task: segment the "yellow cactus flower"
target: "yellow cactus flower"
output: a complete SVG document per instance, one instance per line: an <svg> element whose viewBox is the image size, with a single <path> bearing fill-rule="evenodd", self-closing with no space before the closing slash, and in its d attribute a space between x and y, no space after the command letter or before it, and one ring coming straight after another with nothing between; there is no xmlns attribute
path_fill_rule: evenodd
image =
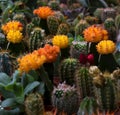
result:
<svg viewBox="0 0 120 115"><path fill-rule="evenodd" d="M17 43L21 42L21 41L23 37L23 36L21 32L17 30L10 30L7 35L6 37L8 41L13 43Z"/></svg>
<svg viewBox="0 0 120 115"><path fill-rule="evenodd" d="M102 54L106 54L113 53L115 51L116 47L115 43L113 41L109 40L104 40L100 42L99 42L96 46L98 53Z"/></svg>
<svg viewBox="0 0 120 115"><path fill-rule="evenodd" d="M108 34L107 30L105 30L99 26L96 26L94 25L89 27L83 31L85 41L90 42L98 42L102 40L107 40L108 38Z"/></svg>
<svg viewBox="0 0 120 115"><path fill-rule="evenodd" d="M69 43L69 40L67 36L65 35L57 35L53 37L52 41L53 45L55 45L61 48L62 49L68 47Z"/></svg>
<svg viewBox="0 0 120 115"><path fill-rule="evenodd" d="M41 6L43 7L39 7L39 8L34 10L33 13L39 16L40 18L45 19L49 16L53 14L54 13L52 9L50 7L46 6Z"/></svg>
<svg viewBox="0 0 120 115"><path fill-rule="evenodd" d="M26 55L21 58L18 58L18 63L19 67L18 70L20 70L22 72L29 72L31 70L35 70L42 66L43 64L44 62L45 64L46 58L44 55L39 56L37 52L33 52L35 53L31 53Z"/></svg>
<svg viewBox="0 0 120 115"><path fill-rule="evenodd" d="M4 25L2 25L2 28L1 28L6 35L10 30L17 30L22 31L23 30L23 26L22 23L21 23L18 21L10 21Z"/></svg>

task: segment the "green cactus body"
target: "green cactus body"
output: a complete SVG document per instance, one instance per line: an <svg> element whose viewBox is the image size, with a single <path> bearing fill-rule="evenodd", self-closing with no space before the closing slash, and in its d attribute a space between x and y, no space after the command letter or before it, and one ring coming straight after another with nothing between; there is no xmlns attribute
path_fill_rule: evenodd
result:
<svg viewBox="0 0 120 115"><path fill-rule="evenodd" d="M115 18L115 25L118 31L120 28L120 14L118 14Z"/></svg>
<svg viewBox="0 0 120 115"><path fill-rule="evenodd" d="M61 23L58 28L57 33L59 35L67 35L69 32L69 28L68 24L64 23Z"/></svg>
<svg viewBox="0 0 120 115"><path fill-rule="evenodd" d="M32 23L28 23L26 26L26 32L28 35L29 37L30 35L30 34L32 31L34 27L34 24Z"/></svg>
<svg viewBox="0 0 120 115"><path fill-rule="evenodd" d="M83 32L89 25L86 20L80 20L80 21L75 27L75 32L76 36L79 35L81 35L82 37L83 33Z"/></svg>
<svg viewBox="0 0 120 115"><path fill-rule="evenodd" d="M56 34L59 24L59 23L58 19L54 16L49 16L47 19L47 23L50 33L54 35Z"/></svg>
<svg viewBox="0 0 120 115"><path fill-rule="evenodd" d="M43 38L44 36L44 30L43 30L40 28L33 28L35 29L31 32L29 40L29 51L31 52L39 48L40 46L41 48Z"/></svg>
<svg viewBox="0 0 120 115"><path fill-rule="evenodd" d="M79 58L81 53L82 54L87 54L87 42L83 41L79 42L77 41L73 41L70 49L70 54L72 58L80 59Z"/></svg>
<svg viewBox="0 0 120 115"><path fill-rule="evenodd" d="M38 93L32 93L28 95L25 100L25 111L27 115L44 115L44 107L43 100L40 94Z"/></svg>
<svg viewBox="0 0 120 115"><path fill-rule="evenodd" d="M57 1L49 1L48 5L54 10L59 10L59 2Z"/></svg>
<svg viewBox="0 0 120 115"><path fill-rule="evenodd" d="M83 99L83 98L88 96L89 97L94 97L95 96L94 91L94 87L92 82L92 78L89 73L88 69L85 67L80 67L77 71L76 69L75 76L75 82L78 92L80 96L80 100Z"/></svg>
<svg viewBox="0 0 120 115"><path fill-rule="evenodd" d="M117 92L116 94L116 89L115 85L111 79L107 79L106 82L106 84L97 91L99 91L99 95L98 99L101 109L106 112L113 112L116 108L117 103L116 99L117 95L116 97Z"/></svg>
<svg viewBox="0 0 120 115"><path fill-rule="evenodd" d="M103 8L97 8L94 13L94 16L98 18L100 21L101 19L101 15L103 11Z"/></svg>
<svg viewBox="0 0 120 115"><path fill-rule="evenodd" d="M86 16L85 19L90 25L97 24L98 24L99 19L96 17L90 16Z"/></svg>
<svg viewBox="0 0 120 115"><path fill-rule="evenodd" d="M9 75L13 75L12 74L14 70L13 62L11 57L10 56L8 52L3 52L5 51L1 52L0 53L0 72L3 72Z"/></svg>
<svg viewBox="0 0 120 115"><path fill-rule="evenodd" d="M79 97L75 88L68 85L69 86L65 85L64 84L64 83L60 84L59 83L58 87L53 90L52 97L52 102L53 106L57 108L57 114L62 115L63 111L66 115L69 115L76 114L78 110L79 106Z"/></svg>
<svg viewBox="0 0 120 115"><path fill-rule="evenodd" d="M61 63L59 70L59 74L61 78L62 81L66 81L67 84L73 85L74 83L74 77L75 71L78 67L79 65L79 61L77 59L71 58L66 58L68 59L64 59Z"/></svg>
<svg viewBox="0 0 120 115"><path fill-rule="evenodd" d="M101 15L101 19L103 23L107 18L113 18L113 20L116 16L116 10L112 8L106 8L104 9L103 10L103 11Z"/></svg>
<svg viewBox="0 0 120 115"><path fill-rule="evenodd" d="M35 27L40 27L40 21L41 21L40 17L37 16L32 18L32 23L33 23Z"/></svg>
<svg viewBox="0 0 120 115"><path fill-rule="evenodd" d="M104 26L107 31L108 31L109 39L115 41L117 40L115 40L116 36L116 33L115 22L113 18L107 18L104 23Z"/></svg>

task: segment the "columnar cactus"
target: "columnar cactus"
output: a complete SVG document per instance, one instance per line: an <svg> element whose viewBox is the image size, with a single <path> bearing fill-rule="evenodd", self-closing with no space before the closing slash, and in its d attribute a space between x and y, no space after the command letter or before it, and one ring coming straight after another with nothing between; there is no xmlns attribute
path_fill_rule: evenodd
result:
<svg viewBox="0 0 120 115"><path fill-rule="evenodd" d="M34 24L32 23L28 23L26 26L26 32L28 35L29 37L30 35L30 34L34 27Z"/></svg>
<svg viewBox="0 0 120 115"><path fill-rule="evenodd" d="M40 28L34 28L30 35L29 42L29 48L30 52L31 52L37 49L41 46L42 41L45 34L44 35L44 30Z"/></svg>
<svg viewBox="0 0 120 115"><path fill-rule="evenodd" d="M53 16L49 16L47 19L47 23L49 30L52 35L54 35L58 32L57 31L59 25L59 21L57 17Z"/></svg>
<svg viewBox="0 0 120 115"><path fill-rule="evenodd" d="M14 70L13 61L11 57L8 52L4 51L6 52L2 51L4 52L0 52L0 72L3 72L9 75L13 75L12 74Z"/></svg>
<svg viewBox="0 0 120 115"><path fill-rule="evenodd" d="M32 23L33 23L35 27L40 27L40 23L41 21L40 17L36 16L32 18Z"/></svg>
<svg viewBox="0 0 120 115"><path fill-rule="evenodd" d="M115 18L115 25L118 31L120 28L120 14L118 14Z"/></svg>
<svg viewBox="0 0 120 115"><path fill-rule="evenodd" d="M58 85L56 89L55 87L52 93L52 99L53 107L54 105L57 109L57 113L60 114L62 114L64 111L64 114L70 115L75 114L77 113L79 105L79 98L76 90L75 87L67 85L68 84L62 83Z"/></svg>
<svg viewBox="0 0 120 115"><path fill-rule="evenodd" d="M75 83L77 88L78 94L79 92L80 99L82 99L88 96L89 97L94 97L95 96L94 91L94 86L92 82L92 77L90 75L87 67L81 67L77 69L75 73Z"/></svg>
<svg viewBox="0 0 120 115"><path fill-rule="evenodd" d="M75 71L78 67L79 65L79 61L77 59L73 58L66 58L68 59L64 59L61 63L59 70L59 74L62 81L66 81L67 84L73 85L74 83L74 79Z"/></svg>
<svg viewBox="0 0 120 115"><path fill-rule="evenodd" d="M44 105L42 97L39 93L32 93L28 95L25 100L25 111L27 115L44 115L45 111L44 113Z"/></svg>

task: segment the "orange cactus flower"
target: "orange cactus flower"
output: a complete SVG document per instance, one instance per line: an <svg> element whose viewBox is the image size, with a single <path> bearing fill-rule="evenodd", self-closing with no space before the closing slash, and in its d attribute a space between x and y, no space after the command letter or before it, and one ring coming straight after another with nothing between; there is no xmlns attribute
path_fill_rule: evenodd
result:
<svg viewBox="0 0 120 115"><path fill-rule="evenodd" d="M83 31L85 41L90 42L98 42L102 40L107 40L108 38L108 34L107 30L104 29L98 26L96 26L94 25L89 27Z"/></svg>
<svg viewBox="0 0 120 115"><path fill-rule="evenodd" d="M47 19L47 17L54 14L54 12L50 7L46 6L41 6L43 7L39 7L39 8L34 10L33 13L34 14L38 15L39 17L43 19Z"/></svg>
<svg viewBox="0 0 120 115"><path fill-rule="evenodd" d="M9 22L1 26L3 27L1 28L6 35L10 30L18 31L22 31L23 29L23 27L22 23L21 23L18 21L9 21Z"/></svg>
<svg viewBox="0 0 120 115"><path fill-rule="evenodd" d="M46 62L51 63L49 62L54 62L56 59L60 51L60 48L57 46L52 46L48 44L47 43L44 47L37 50L40 56L41 55L45 55L47 59L46 58Z"/></svg>

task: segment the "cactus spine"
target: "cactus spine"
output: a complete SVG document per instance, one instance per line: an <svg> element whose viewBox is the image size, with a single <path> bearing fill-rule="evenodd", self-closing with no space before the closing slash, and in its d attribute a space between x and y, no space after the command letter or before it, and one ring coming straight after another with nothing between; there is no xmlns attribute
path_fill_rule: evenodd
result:
<svg viewBox="0 0 120 115"><path fill-rule="evenodd" d="M44 30L40 28L34 28L30 35L29 42L29 48L30 52L31 52L37 49L41 46L44 35Z"/></svg>
<svg viewBox="0 0 120 115"><path fill-rule="evenodd" d="M75 32L76 36L79 35L81 35L82 37L84 29L86 29L89 25L86 20L80 20L80 21L75 27Z"/></svg>
<svg viewBox="0 0 120 115"><path fill-rule="evenodd" d="M25 110L27 115L44 115L44 107L43 100L40 94L38 93L32 93L28 95L25 100Z"/></svg>
<svg viewBox="0 0 120 115"><path fill-rule="evenodd" d="M59 22L57 18L58 17L53 16L49 16L47 19L47 23L50 33L54 35L56 34L59 24Z"/></svg>
<svg viewBox="0 0 120 115"><path fill-rule="evenodd" d="M3 72L9 75L9 76L12 75L12 74L14 70L13 62L11 57L10 57L9 53L5 51L6 52L2 51L4 52L0 52L0 72Z"/></svg>
<svg viewBox="0 0 120 115"><path fill-rule="evenodd" d="M65 23L61 23L58 28L57 33L59 35L67 35L69 31L69 27L68 24Z"/></svg>
<svg viewBox="0 0 120 115"><path fill-rule="evenodd" d="M76 69L75 76L75 82L78 92L80 96L80 99L82 99L88 96L88 97L92 97L95 96L94 93L94 87L92 81L92 77L90 75L87 67L80 67L77 71Z"/></svg>
<svg viewBox="0 0 120 115"><path fill-rule="evenodd" d="M67 84L72 85L74 84L74 77L75 71L79 65L79 61L77 59L71 58L66 58L68 59L64 59L61 63L59 71L59 75L60 75L62 81L66 81Z"/></svg>
<svg viewBox="0 0 120 115"><path fill-rule="evenodd" d="M59 115L61 115L64 111L64 114L69 115L71 115L77 113L79 105L79 100L77 92L75 87L67 85L64 83L60 84L59 84L56 89L55 87L52 94L52 99L53 107L54 105L57 109Z"/></svg>

